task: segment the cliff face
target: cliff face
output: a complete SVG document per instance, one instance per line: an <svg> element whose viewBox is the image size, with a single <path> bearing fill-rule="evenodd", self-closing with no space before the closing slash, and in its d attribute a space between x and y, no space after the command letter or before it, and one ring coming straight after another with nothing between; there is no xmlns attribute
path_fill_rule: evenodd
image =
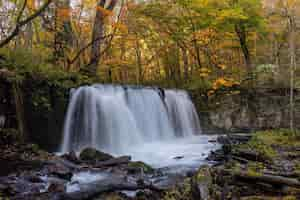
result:
<svg viewBox="0 0 300 200"><path fill-rule="evenodd" d="M213 132L217 131L236 132L280 128L289 128L289 95L288 90L282 89L271 90L265 89L255 90L255 93L243 92L233 95L220 94L219 96L208 99L206 104L198 101L203 101L194 94L192 95L200 116L202 126L205 132ZM300 120L300 92L296 90L295 111L295 126L300 129L300 124L296 123Z"/></svg>

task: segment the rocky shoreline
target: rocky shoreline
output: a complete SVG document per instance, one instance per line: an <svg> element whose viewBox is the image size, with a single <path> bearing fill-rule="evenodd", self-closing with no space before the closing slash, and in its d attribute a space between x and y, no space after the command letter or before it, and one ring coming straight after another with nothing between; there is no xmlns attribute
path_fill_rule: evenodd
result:
<svg viewBox="0 0 300 200"><path fill-rule="evenodd" d="M263 132L252 135L244 134L238 134L226 136L220 136L217 141L223 145L221 149L211 153L207 159L215 164L208 166L203 166L196 172L191 172L184 175L167 175L158 169L154 169L142 162L132 162L130 156L115 157L89 148L84 150L78 157L74 152L60 157L43 151L34 145L26 145L22 144L1 146L3 150L0 156L0 197L11 199L41 199L45 200L60 199L103 199L154 200L158 199L171 200L206 200L241 199L245 200L256 199L300 199L300 141L298 136L283 130L276 132ZM92 177L88 182L81 181L81 174Z"/></svg>

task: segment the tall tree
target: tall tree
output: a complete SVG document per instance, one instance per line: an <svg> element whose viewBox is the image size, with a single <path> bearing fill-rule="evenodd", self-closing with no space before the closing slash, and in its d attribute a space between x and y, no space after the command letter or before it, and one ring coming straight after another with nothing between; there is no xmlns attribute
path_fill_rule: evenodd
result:
<svg viewBox="0 0 300 200"><path fill-rule="evenodd" d="M296 20L296 8L300 6L300 3L295 0L290 0L286 1L280 0L279 3L280 9L281 7L281 12L282 16L286 18L288 26L289 44L290 67L290 129L294 131L294 98L295 80L296 60L296 31L297 27Z"/></svg>
<svg viewBox="0 0 300 200"><path fill-rule="evenodd" d="M92 35L92 45L91 49L90 62L88 67L88 71L89 75L94 76L96 75L97 71L98 64L101 58L101 46L103 42L104 33L105 29L105 18L110 15L110 14L114 9L116 6L118 2L118 0L110 0L110 1L107 6L106 4L107 4L106 0L99 0L97 4L96 11L96 16L94 22L93 30Z"/></svg>

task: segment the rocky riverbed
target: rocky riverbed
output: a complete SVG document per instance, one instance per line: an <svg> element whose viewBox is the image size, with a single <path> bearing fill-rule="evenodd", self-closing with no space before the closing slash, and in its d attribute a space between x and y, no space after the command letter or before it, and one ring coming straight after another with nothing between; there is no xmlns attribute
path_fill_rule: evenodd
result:
<svg viewBox="0 0 300 200"><path fill-rule="evenodd" d="M0 155L0 193L1 197L6 197L10 199L91 199L110 194L114 196L118 195L123 198L128 199L140 199L142 195L147 199L162 199L165 192L179 185L183 185L183 180L187 177L193 175L197 168L197 162L200 165L212 146L216 146L216 139L211 139L210 144L203 145L203 152L201 146L203 142L208 143L208 137L204 140L200 136L192 139L201 139L201 142L194 141L191 145L189 140L181 146L188 145L195 146L200 145L200 148L194 149L202 152L194 152L190 158L186 147L177 157L175 153L168 155L164 152L161 158L166 158L171 155L167 162L162 160L162 167L158 167L154 168L140 161L134 160L129 156L113 156L103 152L98 151L92 148L86 148L80 154L73 152L60 156L40 150L37 145L18 143L13 143L17 140L13 136L10 132L1 146L4 150ZM183 169L179 166L187 162L191 164ZM165 149L169 149L174 147L171 142ZM181 145L176 141L177 147ZM165 167L171 163L170 167ZM172 163L170 159L174 160Z"/></svg>
<svg viewBox="0 0 300 200"><path fill-rule="evenodd" d="M150 166L142 162L132 161L130 156L114 157L108 154L89 148L77 155L73 152L65 155L59 156L42 151L35 145L16 144L1 145L3 150L0 156L0 197L12 199L58 199L100 199L106 200L115 199L146 200L151 199L178 200L206 200L241 199L245 200L254 199L287 199L291 200L300 198L300 140L298 136L287 131L286 130L260 132L252 135L238 134L227 136L220 136L217 141L222 144L222 148L211 153L208 158L210 165L201 167L196 171L190 171L183 174L169 174L160 169L154 169ZM178 157L173 159L182 159Z"/></svg>

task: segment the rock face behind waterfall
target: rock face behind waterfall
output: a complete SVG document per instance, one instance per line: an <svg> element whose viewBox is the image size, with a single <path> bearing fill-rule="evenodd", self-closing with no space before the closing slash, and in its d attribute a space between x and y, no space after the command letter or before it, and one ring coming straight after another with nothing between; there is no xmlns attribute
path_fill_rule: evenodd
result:
<svg viewBox="0 0 300 200"><path fill-rule="evenodd" d="M110 153L117 154L124 153L129 146L142 144L146 142L153 142L163 140L173 139L177 137L185 137L199 134L201 130L198 117L195 108L188 95L185 91L173 90L167 90L152 88L136 88L128 86L124 87L120 86L104 85L95 85L91 86L84 86L72 91L68 110L65 121L64 136L61 152L67 152L72 150L79 151L87 147L92 147L103 150Z"/></svg>
<svg viewBox="0 0 300 200"><path fill-rule="evenodd" d="M263 130L285 128L289 128L289 97L288 99L289 89L281 88L275 89L269 88L261 88L254 91L244 90L240 89L236 90L220 92L216 95L206 99L201 96L201 92L197 91L190 91L191 96L199 114L201 114L201 123L203 131L206 133L210 132L214 133L221 132L245 132L259 130ZM295 121L300 121L300 90L295 90ZM299 130L300 126L300 123L296 123L295 125ZM231 95L227 94L231 93Z"/></svg>

